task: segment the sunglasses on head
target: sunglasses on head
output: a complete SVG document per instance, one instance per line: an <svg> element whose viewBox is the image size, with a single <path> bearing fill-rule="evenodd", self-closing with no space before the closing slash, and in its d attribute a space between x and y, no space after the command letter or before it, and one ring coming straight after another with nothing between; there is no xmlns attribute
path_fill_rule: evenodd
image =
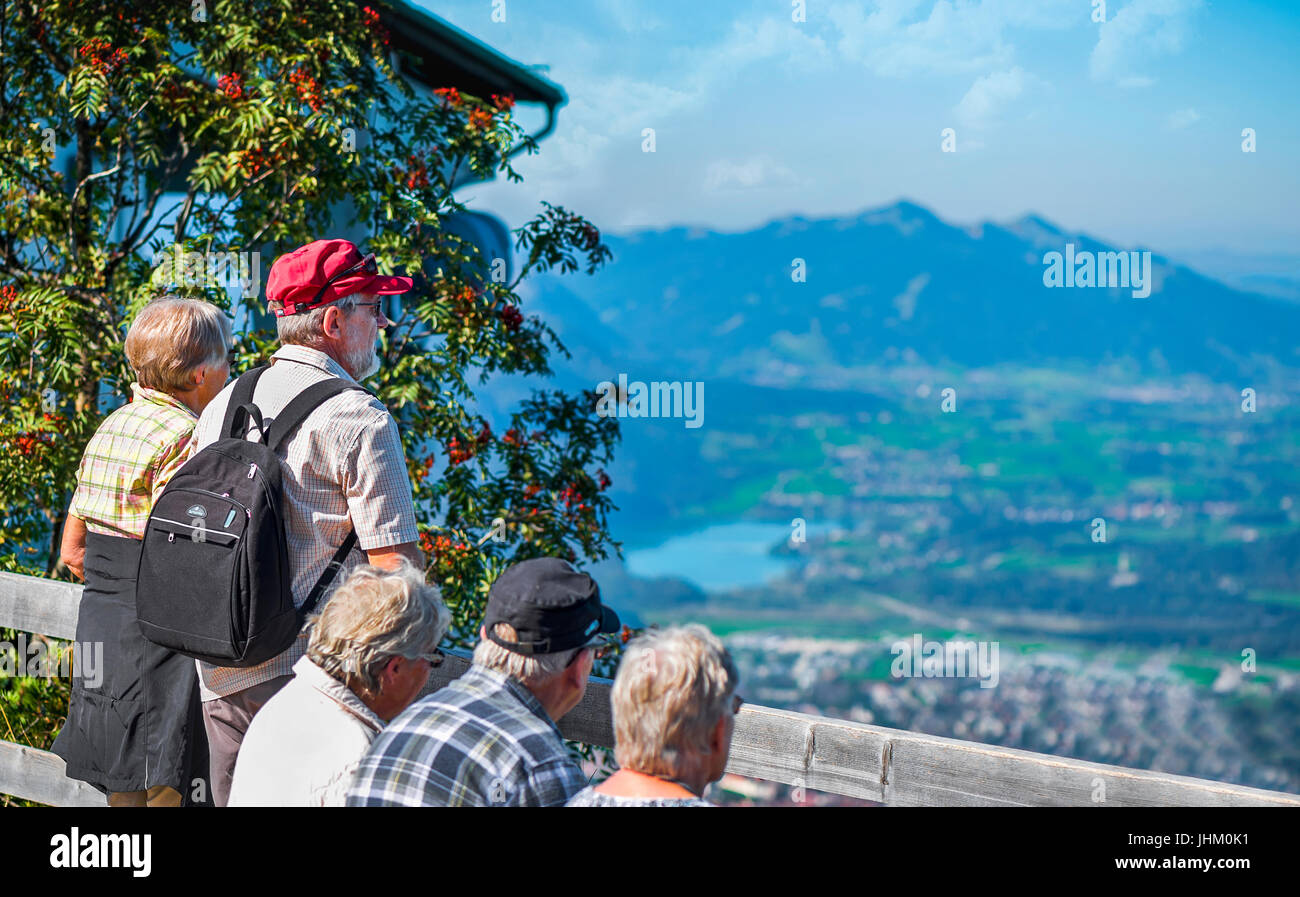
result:
<svg viewBox="0 0 1300 897"><path fill-rule="evenodd" d="M360 261L329 278L309 303L308 307L316 305L329 287L338 280L353 274L362 273L373 275L378 273L376 260L373 253L368 253Z"/></svg>

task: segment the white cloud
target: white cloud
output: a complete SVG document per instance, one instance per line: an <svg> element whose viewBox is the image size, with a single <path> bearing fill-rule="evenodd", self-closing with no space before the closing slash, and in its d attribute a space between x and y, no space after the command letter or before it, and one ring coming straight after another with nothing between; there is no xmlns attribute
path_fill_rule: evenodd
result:
<svg viewBox="0 0 1300 897"><path fill-rule="evenodd" d="M796 180L795 173L788 168L775 162L770 157L757 157L741 162L726 160L715 161L709 165L704 178L704 190L714 192L734 188L745 189L782 183L789 183Z"/></svg>
<svg viewBox="0 0 1300 897"><path fill-rule="evenodd" d="M1186 128L1193 124L1201 118L1200 114L1193 108L1189 107L1174 112L1169 115L1166 121L1168 127L1172 129L1179 130Z"/></svg>
<svg viewBox="0 0 1300 897"><path fill-rule="evenodd" d="M861 62L878 76L901 77L921 73L953 74L1008 67L1015 52L1008 32L1018 28L1043 29L1067 28L1080 23L1077 0L974 0L970 2L944 0L928 3L917 0L879 0L868 13L861 2L834 3L826 14L839 33L836 48L844 57Z"/></svg>
<svg viewBox="0 0 1300 897"><path fill-rule="evenodd" d="M1190 19L1202 6L1202 0L1134 0L1099 26L1099 37L1088 62L1091 79L1101 82L1111 82L1123 87L1146 87L1155 81L1137 70L1139 64L1180 51L1190 31Z"/></svg>
<svg viewBox="0 0 1300 897"><path fill-rule="evenodd" d="M1030 77L1018 66L1005 71L992 73L978 78L972 85L954 109L959 122L967 127L978 128L986 127L994 121L1000 111L1006 104L1020 96L1027 86Z"/></svg>

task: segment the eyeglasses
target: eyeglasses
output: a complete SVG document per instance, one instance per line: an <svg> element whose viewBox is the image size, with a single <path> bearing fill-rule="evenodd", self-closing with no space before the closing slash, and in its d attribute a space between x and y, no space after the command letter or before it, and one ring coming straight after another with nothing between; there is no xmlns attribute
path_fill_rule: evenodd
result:
<svg viewBox="0 0 1300 897"><path fill-rule="evenodd" d="M319 301L326 291L334 282L354 273L362 272L373 276L378 273L376 260L372 252L363 257L360 261L331 277L326 282L320 289L307 306L314 306Z"/></svg>
<svg viewBox="0 0 1300 897"><path fill-rule="evenodd" d="M382 302L378 300L374 302L364 303L356 303L355 308L370 308L375 309L373 313L376 320L378 320L384 315L380 310Z"/></svg>
<svg viewBox="0 0 1300 897"><path fill-rule="evenodd" d="M419 659L426 660L429 664L431 668L437 668L443 663L445 656L443 652L439 649L434 649L433 653L429 653L417 655L415 659Z"/></svg>

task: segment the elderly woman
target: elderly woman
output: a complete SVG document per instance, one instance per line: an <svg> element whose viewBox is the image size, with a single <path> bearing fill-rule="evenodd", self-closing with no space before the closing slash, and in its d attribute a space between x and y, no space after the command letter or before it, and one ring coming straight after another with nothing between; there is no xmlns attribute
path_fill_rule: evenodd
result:
<svg viewBox="0 0 1300 897"><path fill-rule="evenodd" d="M632 642L622 660L611 695L616 743L615 757L620 769L599 785L586 788L569 801L568 806L630 807L635 806L712 806L701 797L707 785L719 779L725 770L737 713L742 702L736 691L739 677L732 658L719 639L702 626L695 624L647 632Z"/></svg>
<svg viewBox="0 0 1300 897"><path fill-rule="evenodd" d="M357 567L335 591L312 624L307 653L294 664L295 677L254 715L237 757L228 806L342 806L354 772L379 731L414 700L443 656L436 650L451 620L436 588L426 584L421 573L406 560L393 573L369 566Z"/></svg>
<svg viewBox="0 0 1300 897"><path fill-rule="evenodd" d="M230 321L217 306L197 299L168 296L150 302L136 316L125 339L125 355L135 375L131 401L106 417L87 444L77 475L77 484L62 533L61 561L85 582L77 623L76 644L102 644L104 673L93 680L74 679L67 720L52 748L66 762L66 773L107 793L109 806L176 806L187 800L205 803L207 789L190 785L207 775L207 745L199 709L197 676L194 661L146 642L137 626L135 584L143 534L153 503L189 456L197 417L229 378Z"/></svg>

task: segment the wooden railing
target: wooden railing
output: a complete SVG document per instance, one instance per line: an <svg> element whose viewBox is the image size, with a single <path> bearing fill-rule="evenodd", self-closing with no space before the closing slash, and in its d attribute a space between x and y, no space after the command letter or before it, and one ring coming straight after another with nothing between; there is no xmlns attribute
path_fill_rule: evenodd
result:
<svg viewBox="0 0 1300 897"><path fill-rule="evenodd" d="M737 720L728 771L783 784L901 806L1300 806L1300 795L1095 763L745 704ZM81 586L0 572L0 626L73 641ZM0 740L0 793L51 805L103 806L104 796L86 784L65 778L62 759L48 752ZM583 702L560 721L561 730L569 739L606 747L613 747L609 680L592 677ZM436 672L427 689L437 689L469 668L468 656L456 651Z"/></svg>

